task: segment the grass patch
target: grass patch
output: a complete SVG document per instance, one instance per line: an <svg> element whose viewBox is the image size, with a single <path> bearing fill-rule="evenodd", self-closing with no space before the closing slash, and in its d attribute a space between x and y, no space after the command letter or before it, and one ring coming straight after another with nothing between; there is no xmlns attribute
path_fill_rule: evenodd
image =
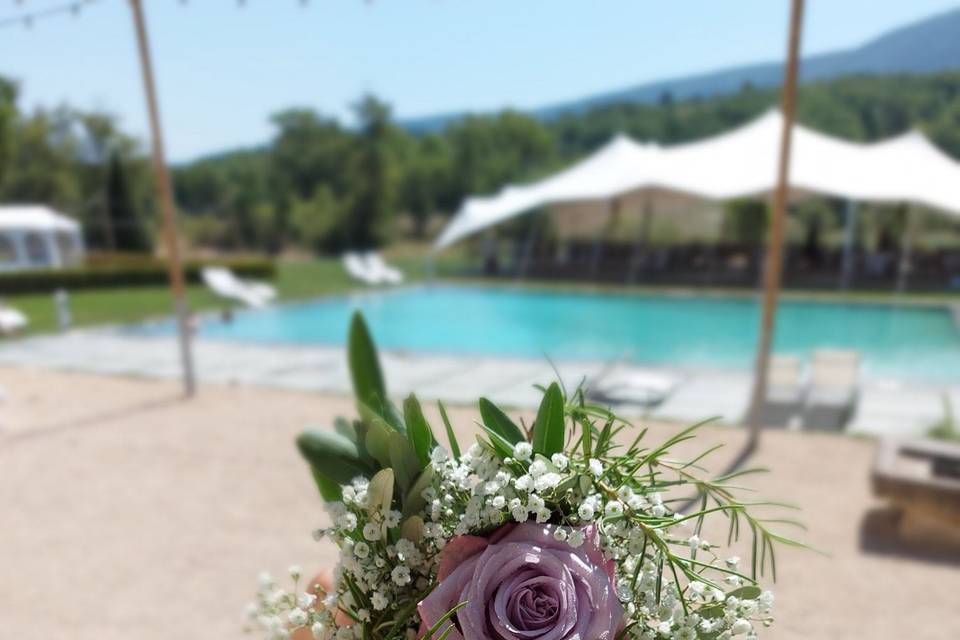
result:
<svg viewBox="0 0 960 640"><path fill-rule="evenodd" d="M139 287L80 290L69 293L74 326L81 327L104 324L129 323L172 315L172 301L168 286L143 286ZM338 258L323 257L309 260L282 260L277 263L276 277L273 283L277 288L279 299L285 301L307 299L344 293L360 287L346 275ZM3 296L3 302L24 312L31 319L27 334L57 331L56 311L52 294L47 293ZM221 308L224 304L202 285L188 286L188 301L192 310L201 312ZM425 278L424 260L410 252L392 257L391 262L405 272L408 281L415 282ZM448 266L454 258L443 263Z"/></svg>

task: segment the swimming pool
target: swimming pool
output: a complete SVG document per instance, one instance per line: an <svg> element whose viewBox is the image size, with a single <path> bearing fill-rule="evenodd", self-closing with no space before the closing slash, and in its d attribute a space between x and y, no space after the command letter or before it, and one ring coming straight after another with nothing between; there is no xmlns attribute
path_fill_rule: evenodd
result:
<svg viewBox="0 0 960 640"><path fill-rule="evenodd" d="M204 337L249 341L315 344L343 344L350 312L362 309L380 347L415 351L598 360L627 359L641 363L687 367L746 368L752 365L760 308L753 298L597 293L525 288L436 285L360 294L239 312L230 324L212 318L200 326ZM867 377L944 383L960 383L960 334L947 307L916 307L875 304L852 304L789 300L780 302L774 351L808 357L815 347L856 348L863 356ZM139 330L169 333L170 324Z"/></svg>

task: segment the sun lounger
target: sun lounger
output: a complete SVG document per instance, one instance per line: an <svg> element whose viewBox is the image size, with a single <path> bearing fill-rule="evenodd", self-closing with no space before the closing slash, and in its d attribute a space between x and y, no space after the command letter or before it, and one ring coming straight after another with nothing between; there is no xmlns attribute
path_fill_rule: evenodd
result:
<svg viewBox="0 0 960 640"><path fill-rule="evenodd" d="M398 284L404 282L404 276L402 272L386 263L380 254L375 252L367 252L364 256L368 269L379 282L389 284Z"/></svg>
<svg viewBox="0 0 960 640"><path fill-rule="evenodd" d="M837 431L843 430L854 414L858 397L860 357L856 351L823 349L815 351L812 359L810 384L804 409L803 424L806 429Z"/></svg>
<svg viewBox="0 0 960 640"><path fill-rule="evenodd" d="M354 279L368 285L374 285L379 283L379 277L371 271L364 257L360 254L353 252L345 252L342 256L341 261L346 272Z"/></svg>
<svg viewBox="0 0 960 640"><path fill-rule="evenodd" d="M777 427L785 427L800 423L806 393L801 362L798 357L790 355L773 355L770 360L767 378L766 396L760 409L760 424L764 426Z"/></svg>
<svg viewBox="0 0 960 640"><path fill-rule="evenodd" d="M585 382L586 394L589 399L603 404L616 405L633 405L649 408L657 407L671 394L678 384L678 380L669 374L658 372L627 369L620 366L613 366Z"/></svg>
<svg viewBox="0 0 960 640"><path fill-rule="evenodd" d="M15 333L26 328L29 323L28 318L22 312L17 309L0 305L0 334L7 335Z"/></svg>
<svg viewBox="0 0 960 640"><path fill-rule="evenodd" d="M202 270L201 275L205 284L213 293L226 300L238 301L252 307L263 307L277 297L275 288L265 283L239 279L230 269L219 267L210 267Z"/></svg>

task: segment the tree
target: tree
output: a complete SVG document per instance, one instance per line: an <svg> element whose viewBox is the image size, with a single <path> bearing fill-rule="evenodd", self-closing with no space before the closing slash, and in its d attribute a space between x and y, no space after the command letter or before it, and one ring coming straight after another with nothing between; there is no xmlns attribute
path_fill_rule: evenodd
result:
<svg viewBox="0 0 960 640"><path fill-rule="evenodd" d="M391 122L389 106L372 96L366 96L354 107L360 126L360 132L349 163L350 169L346 226L346 236L351 247L358 249L369 249L381 246L389 237L398 199L399 173L397 155L399 132Z"/></svg>
<svg viewBox="0 0 960 640"><path fill-rule="evenodd" d="M127 172L118 152L111 152L107 175L106 198L106 206L109 213L116 249L120 251L139 252L148 252L152 251L152 245L139 214L128 183Z"/></svg>

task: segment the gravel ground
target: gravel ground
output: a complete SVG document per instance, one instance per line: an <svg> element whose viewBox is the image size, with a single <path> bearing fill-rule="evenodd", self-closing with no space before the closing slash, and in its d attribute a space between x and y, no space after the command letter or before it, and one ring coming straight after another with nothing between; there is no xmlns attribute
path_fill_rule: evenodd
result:
<svg viewBox="0 0 960 640"><path fill-rule="evenodd" d="M312 542L309 530L325 523L320 502L291 441L302 426L329 424L333 416L353 413L349 398L246 387L206 386L194 400L183 401L172 383L0 367L0 384L6 396L0 403L0 637L86 640L222 638L241 637L243 607L255 590L256 575L263 568L279 574L291 563L318 568L334 558L332 548ZM753 480L764 496L800 504L809 530L805 539L830 555L786 549L778 556L777 624L762 637L781 640L798 638L947 640L960 637L960 566L955 559L929 557L886 545L880 522L867 480L874 442L826 435L769 432L751 463L772 468L774 473ZM697 448L725 440L730 449L715 455L718 470L732 457L744 434L735 428L706 428ZM476 413L472 408L453 408L450 416L466 438ZM679 428L675 425L652 425L650 438L659 439Z"/></svg>

